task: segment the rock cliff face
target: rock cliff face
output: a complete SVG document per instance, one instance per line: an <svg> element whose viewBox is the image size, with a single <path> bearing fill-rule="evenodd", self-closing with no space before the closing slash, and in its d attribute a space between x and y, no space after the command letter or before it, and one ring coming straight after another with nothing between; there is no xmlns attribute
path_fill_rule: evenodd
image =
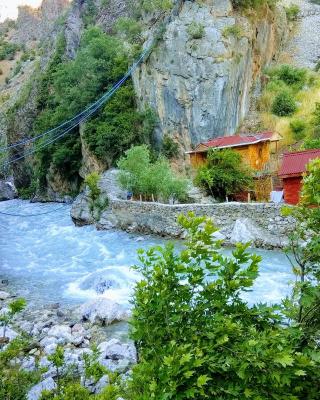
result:
<svg viewBox="0 0 320 400"><path fill-rule="evenodd" d="M229 0L208 0L201 2L185 1L177 17L168 25L162 41L151 55L147 63L142 66L134 77L135 88L141 107L151 106L155 109L159 117L158 139L167 134L174 137L185 150L192 144L217 136L234 134L249 108L250 94L262 68L275 58L286 38L287 29L285 11L280 7L273 12L270 11L262 17L249 19L235 14ZM203 33L198 39L189 32L195 22L202 27Z"/></svg>
<svg viewBox="0 0 320 400"><path fill-rule="evenodd" d="M16 24L16 30L13 36L13 41L30 46L37 42L46 38L51 32L56 21L63 13L69 5L69 0L43 0L41 7L37 9L27 6L23 6L19 7L19 12Z"/></svg>

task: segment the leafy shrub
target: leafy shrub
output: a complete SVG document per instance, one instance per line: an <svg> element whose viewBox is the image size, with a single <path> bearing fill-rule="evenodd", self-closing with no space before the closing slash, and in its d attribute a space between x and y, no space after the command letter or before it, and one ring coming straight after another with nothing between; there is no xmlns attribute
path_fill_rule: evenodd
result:
<svg viewBox="0 0 320 400"><path fill-rule="evenodd" d="M20 47L16 44L10 43L0 38L0 61L7 59L8 60L13 60L18 50L19 52Z"/></svg>
<svg viewBox="0 0 320 400"><path fill-rule="evenodd" d="M274 68L268 70L267 73L273 81L279 80L283 82L287 85L296 87L297 89L301 89L306 82L308 75L306 69L294 67L290 65L285 64L278 67Z"/></svg>
<svg viewBox="0 0 320 400"><path fill-rule="evenodd" d="M160 200L167 201L171 198L180 200L184 200L186 196L188 182L175 176L172 171L169 163L166 159L160 158L153 163L150 160L150 151L146 145L133 147L125 153L125 156L120 159L117 166L120 168L119 181L123 188L130 191L137 197L142 196L147 200L155 199Z"/></svg>
<svg viewBox="0 0 320 400"><path fill-rule="evenodd" d="M30 372L20 369L19 363L12 362L13 360L26 354L28 347L30 351L30 343L24 338L18 337L10 342L6 347L0 351L0 399L7 400L25 400L28 392L32 386L36 384L40 379L40 373L36 372Z"/></svg>
<svg viewBox="0 0 320 400"><path fill-rule="evenodd" d="M299 141L299 140L303 139L306 135L306 133L307 125L305 121L300 119L295 119L290 122L290 128L293 134L295 140Z"/></svg>
<svg viewBox="0 0 320 400"><path fill-rule="evenodd" d="M93 119L86 124L84 131L84 137L89 146L91 152L108 166L114 165L121 155L133 145L137 145L149 142L154 129L154 125L150 111L142 112L136 111L136 103L134 90L132 82L128 82L126 85L122 86L106 105L98 117Z"/></svg>
<svg viewBox="0 0 320 400"><path fill-rule="evenodd" d="M161 11L166 11L170 10L173 6L173 0L139 0L139 8L145 12L150 13L150 12Z"/></svg>
<svg viewBox="0 0 320 400"><path fill-rule="evenodd" d="M300 8L299 6L295 4L291 4L290 6L285 8L286 13L288 21L295 21L297 18L300 12Z"/></svg>
<svg viewBox="0 0 320 400"><path fill-rule="evenodd" d="M85 184L89 187L90 195L90 199L91 197L92 201L96 201L100 195L101 193L101 191L98 185L98 184L100 180L100 176L98 173L94 172L90 173L92 174L87 175L85 179Z"/></svg>
<svg viewBox="0 0 320 400"><path fill-rule="evenodd" d="M162 146L162 152L166 158L167 157L169 159L173 158L177 158L179 155L179 146L170 136L166 135L165 135L163 139Z"/></svg>
<svg viewBox="0 0 320 400"><path fill-rule="evenodd" d="M252 172L247 167L243 165L241 155L238 153L230 149L217 150L211 149L208 153L207 164L199 168L194 182L199 186L204 188L211 195L221 200L225 200L226 196L229 196L250 188L253 182L252 179Z"/></svg>
<svg viewBox="0 0 320 400"><path fill-rule="evenodd" d="M24 298L19 298L15 300L14 300L8 304L8 312L0 314L0 326L3 326L3 336L2 338L5 342L6 336L6 330L8 326L12 321L16 314L17 314L23 311L26 306L26 302Z"/></svg>
<svg viewBox="0 0 320 400"><path fill-rule="evenodd" d="M302 147L302 148L306 150L309 149L320 149L320 138L316 139L306 139L303 144Z"/></svg>
<svg viewBox="0 0 320 400"><path fill-rule="evenodd" d="M234 8L239 9L257 9L262 8L266 6L270 7L274 7L278 0L231 0Z"/></svg>
<svg viewBox="0 0 320 400"><path fill-rule="evenodd" d="M137 284L135 291L131 335L138 348L140 362L133 370L128 389L130 399L221 399L225 400L240 399L317 399L319 387L319 351L301 347L304 335L296 324L288 326L279 306L255 305L249 306L242 296L247 291L251 289L259 273L260 257L247 252L247 246L238 244L231 257L224 257L220 251L221 242L215 240L213 235L216 230L211 220L191 215L179 217L182 228L188 232L186 244L180 252L171 244L140 252L140 262L136 269L143 275L143 280Z"/></svg>
<svg viewBox="0 0 320 400"><path fill-rule="evenodd" d="M128 40L132 43L140 43L142 38L141 36L142 30L141 24L137 21L134 19L126 17L122 17L117 20L115 27L118 33L124 33Z"/></svg>
<svg viewBox="0 0 320 400"><path fill-rule="evenodd" d="M243 33L241 28L242 27L237 24L233 24L235 25L225 27L223 31L223 36L228 37L233 37L237 39L239 39L242 35Z"/></svg>
<svg viewBox="0 0 320 400"><path fill-rule="evenodd" d="M64 56L65 48L65 39L62 35L57 41L56 50L47 70L42 76L38 85L37 109L39 113L34 125L34 131L38 133L56 126L80 112L99 97L124 75L128 67L128 53L119 39L105 34L100 28L93 27L86 29L81 39L80 48L74 60L66 61ZM100 112L89 122L83 128L83 138L87 143L91 152L108 166L112 165L132 144L144 143L150 132L146 132L145 122L147 118L144 113L137 112L134 92L132 83L129 79L126 84L119 89ZM79 172L82 157L81 150L81 143L78 129L74 129L68 135L51 146L39 151L37 155L37 169L36 173L41 186L46 187L46 178L51 167L67 180L73 183L80 182Z"/></svg>
<svg viewBox="0 0 320 400"><path fill-rule="evenodd" d="M281 91L275 98L272 104L272 108L271 109L273 114L274 114L281 117L285 116L289 116L293 114L294 114L297 109L297 106L294 98L290 92L288 91Z"/></svg>
<svg viewBox="0 0 320 400"><path fill-rule="evenodd" d="M187 31L188 35L193 39L200 39L204 37L205 33L204 27L201 23L193 22L188 26Z"/></svg>

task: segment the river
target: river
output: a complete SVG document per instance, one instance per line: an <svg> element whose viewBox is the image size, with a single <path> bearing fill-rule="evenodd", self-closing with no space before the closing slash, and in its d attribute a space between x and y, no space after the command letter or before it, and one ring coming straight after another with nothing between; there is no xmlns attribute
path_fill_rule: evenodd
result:
<svg viewBox="0 0 320 400"><path fill-rule="evenodd" d="M30 305L39 306L54 303L59 303L65 306L72 306L100 296L103 296L123 304L129 304L132 289L139 276L129 267L137 262L137 249L165 243L164 239L148 236L142 236L119 231L98 231L93 226L75 227L70 217L70 206L55 204L33 204L19 199L0 203L0 281L2 290L6 285L17 295L25 297ZM259 275L252 292L244 294L250 303L260 302L275 303L290 293L291 267L283 252L252 249L263 257ZM17 216L6 215L2 213L17 214ZM231 253L226 248L224 253ZM32 214L43 214L38 216Z"/></svg>

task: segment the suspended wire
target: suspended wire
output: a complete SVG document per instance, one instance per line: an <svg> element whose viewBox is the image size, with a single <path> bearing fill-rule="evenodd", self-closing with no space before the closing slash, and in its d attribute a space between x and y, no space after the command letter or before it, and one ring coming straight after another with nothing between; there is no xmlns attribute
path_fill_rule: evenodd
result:
<svg viewBox="0 0 320 400"><path fill-rule="evenodd" d="M92 115L100 108L102 104L98 104L91 112L69 128L53 138L41 144L34 149L20 156L13 159L2 164L1 167L5 167L22 159L29 156L53 143L61 138L70 132L82 122L89 118ZM125 76L107 93L108 95L104 100L104 102L108 100L128 78L133 71L132 67ZM136 68L138 64L137 62L134 66Z"/></svg>
<svg viewBox="0 0 320 400"><path fill-rule="evenodd" d="M53 133L67 126L74 121L72 127L67 129L67 133L74 128L79 125L79 123L87 119L103 105L114 93L118 88L122 86L125 81L129 78L153 46L152 45L145 50L143 52L139 58L131 67L128 71L119 82L118 82L106 93L94 103L92 104L83 111L75 116L71 119L63 123L56 127L34 137L29 139L25 139L5 147L0 147L0 153L6 152L10 149L29 143L31 143L43 137ZM15 161L11 161L3 164L3 166L7 165ZM25 157L19 157L16 161ZM77 120L78 118L82 118L78 121ZM62 137L60 134L58 138Z"/></svg>
<svg viewBox="0 0 320 400"><path fill-rule="evenodd" d="M65 207L65 205L64 205L62 206L61 206L52 210L50 210L46 212L37 213L31 214L21 214L2 212L0 210L0 215L15 217L35 217L50 214L58 211Z"/></svg>

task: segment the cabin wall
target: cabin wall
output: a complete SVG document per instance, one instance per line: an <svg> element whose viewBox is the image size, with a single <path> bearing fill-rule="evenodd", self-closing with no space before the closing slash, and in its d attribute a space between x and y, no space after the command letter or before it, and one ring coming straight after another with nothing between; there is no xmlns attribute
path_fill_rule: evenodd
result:
<svg viewBox="0 0 320 400"><path fill-rule="evenodd" d="M288 177L283 179L284 197L285 203L293 205L299 204L298 203L300 199L300 194L302 187L302 177Z"/></svg>
<svg viewBox="0 0 320 400"><path fill-rule="evenodd" d="M191 153L190 156L190 160L192 167L196 169L200 167L206 163L207 157L207 153L203 153L205 152L201 153Z"/></svg>

